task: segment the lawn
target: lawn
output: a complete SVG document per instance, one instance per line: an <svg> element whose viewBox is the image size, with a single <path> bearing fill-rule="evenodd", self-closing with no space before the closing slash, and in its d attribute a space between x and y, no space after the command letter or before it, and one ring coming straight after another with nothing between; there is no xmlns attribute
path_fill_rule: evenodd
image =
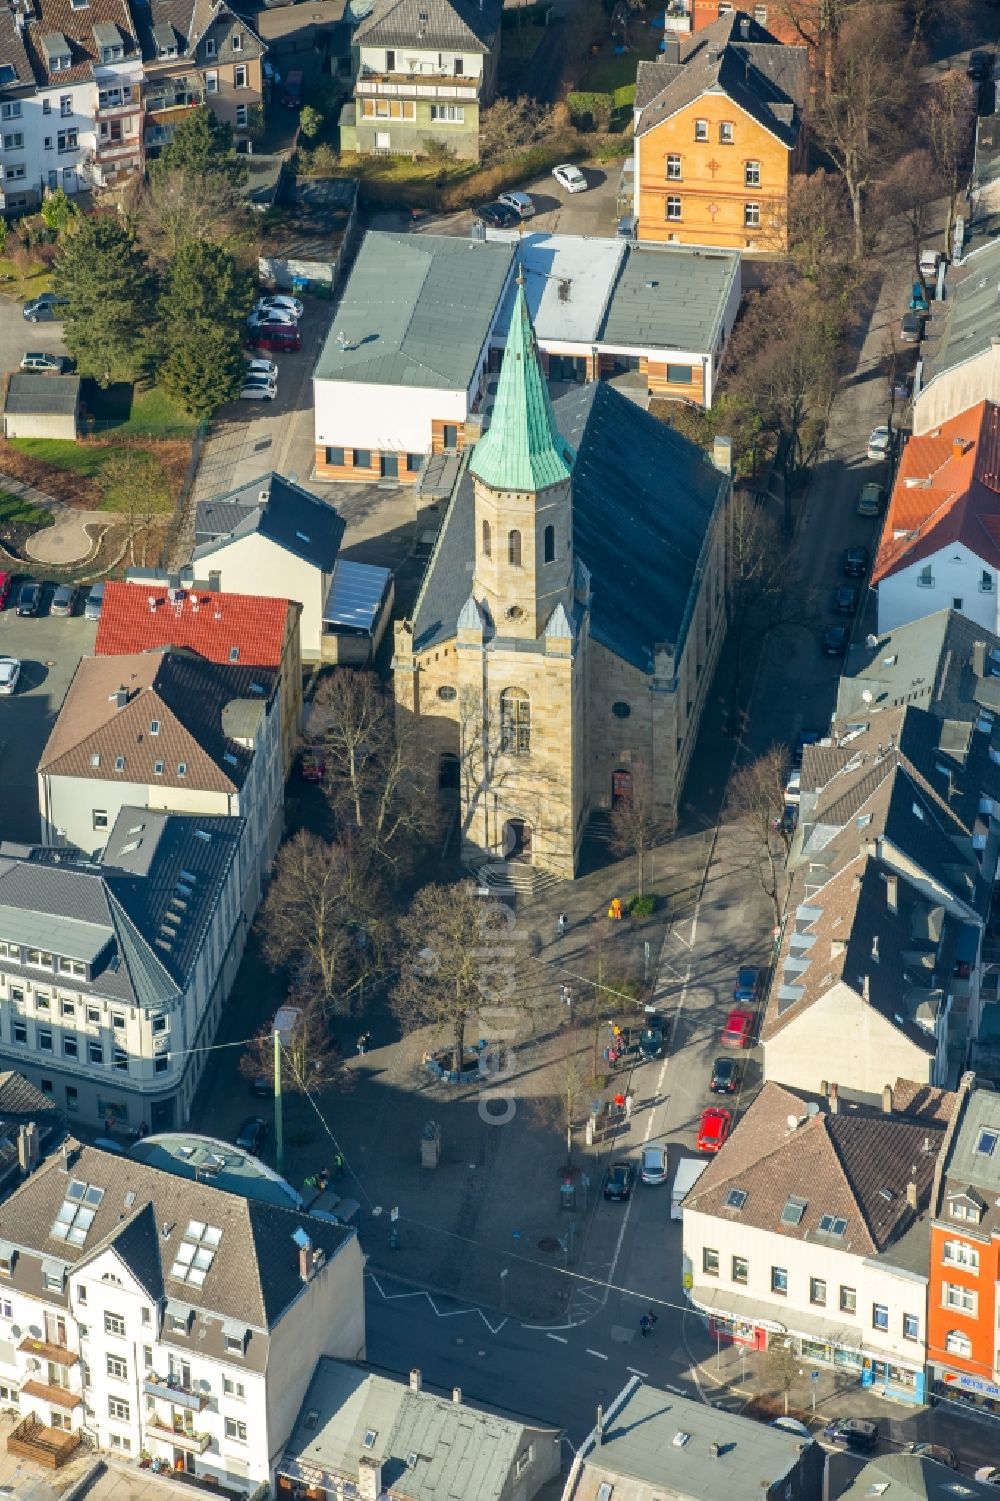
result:
<svg viewBox="0 0 1000 1501"><path fill-rule="evenodd" d="M104 465L112 455L123 450L110 446L82 444L68 440L40 439L8 439L10 447L32 459L42 464L90 478L97 476Z"/></svg>
<svg viewBox="0 0 1000 1501"><path fill-rule="evenodd" d="M0 528L18 525L31 526L39 529L52 524L52 518L49 512L28 502L22 497L0 489Z"/></svg>
<svg viewBox="0 0 1000 1501"><path fill-rule="evenodd" d="M34 263L23 276L19 271L12 259L0 257L0 295L10 296L22 301L26 301L36 297L43 292L51 290L52 274L39 263Z"/></svg>
<svg viewBox="0 0 1000 1501"><path fill-rule="evenodd" d="M661 33L644 23L633 20L630 26L630 49L622 55L616 55L610 40L602 42L599 56L587 59L582 68L577 88L579 92L596 92L613 93L616 89L635 84L639 60L656 60Z"/></svg>
<svg viewBox="0 0 1000 1501"><path fill-rule="evenodd" d="M182 410L158 387L137 389L126 383L119 383L103 389L93 381L88 381L82 395L88 416L93 419L95 433L114 432L115 436L138 436L158 438L192 436L197 428L197 422Z"/></svg>

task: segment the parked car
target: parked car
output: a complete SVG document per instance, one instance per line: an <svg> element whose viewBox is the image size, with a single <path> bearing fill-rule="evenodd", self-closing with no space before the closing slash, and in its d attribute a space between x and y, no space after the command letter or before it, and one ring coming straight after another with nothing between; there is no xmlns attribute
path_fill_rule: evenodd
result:
<svg viewBox="0 0 1000 1501"><path fill-rule="evenodd" d="M730 1111L721 1107L712 1106L707 1108L702 1114L697 1141L697 1150L708 1153L717 1153L727 1140L732 1124L732 1116Z"/></svg>
<svg viewBox="0 0 1000 1501"><path fill-rule="evenodd" d="M623 1201L630 1197L633 1183L634 1171L630 1163L620 1161L610 1165L605 1175L603 1190L603 1195L606 1200Z"/></svg>
<svg viewBox="0 0 1000 1501"><path fill-rule="evenodd" d="M852 1449L862 1452L870 1452L875 1446L879 1437L879 1429L877 1423L864 1419L847 1417L834 1420L824 1430L826 1437L834 1442L843 1444Z"/></svg>
<svg viewBox="0 0 1000 1501"><path fill-rule="evenodd" d="M267 358L249 358L246 363L246 374L253 376L263 376L276 383L278 375L278 365Z"/></svg>
<svg viewBox="0 0 1000 1501"><path fill-rule="evenodd" d="M25 352L20 361L20 369L25 372L44 373L62 373L68 363L63 356L42 352Z"/></svg>
<svg viewBox="0 0 1000 1501"><path fill-rule="evenodd" d="M796 806L800 803L801 781L801 768L793 768L788 777L784 789L783 798L785 806Z"/></svg>
<svg viewBox="0 0 1000 1501"><path fill-rule="evenodd" d="M762 977L762 972L758 966L741 966L738 971L733 990L733 1000L739 1003L755 1004L759 995Z"/></svg>
<svg viewBox="0 0 1000 1501"><path fill-rule="evenodd" d="M254 311L261 311L269 309L277 309L291 314L296 321L300 320L304 313L304 305L300 299L287 294L268 294L258 298L254 305Z"/></svg>
<svg viewBox="0 0 1000 1501"><path fill-rule="evenodd" d="M792 754L793 766L801 767L803 761L804 751L807 746L817 744L823 737L822 732L814 729L803 729L798 732Z"/></svg>
<svg viewBox="0 0 1000 1501"><path fill-rule="evenodd" d="M925 322L924 315L917 311L908 311L902 315L900 326L900 342L914 344L919 343L923 337Z"/></svg>
<svg viewBox="0 0 1000 1501"><path fill-rule="evenodd" d="M260 1098L269 1099L273 1098L273 1086L270 1079L263 1075L254 1078L251 1083L250 1088L251 1094L256 1098Z"/></svg>
<svg viewBox="0 0 1000 1501"><path fill-rule="evenodd" d="M939 251L929 248L922 248L919 255L919 271L926 281L936 279L942 257Z"/></svg>
<svg viewBox="0 0 1000 1501"><path fill-rule="evenodd" d="M668 1152L666 1146L658 1143L646 1143L643 1148L641 1156L640 1175L642 1183L652 1186L658 1186L665 1182L668 1176Z"/></svg>
<svg viewBox="0 0 1000 1501"><path fill-rule="evenodd" d="M246 381L239 394L241 400L273 400L276 396L276 386L265 380L259 381Z"/></svg>
<svg viewBox="0 0 1000 1501"><path fill-rule="evenodd" d="M13 583L13 575L8 572L0 571L0 609L4 608L8 603Z"/></svg>
<svg viewBox="0 0 1000 1501"><path fill-rule="evenodd" d="M282 90L280 100L282 107L291 110L301 110L303 102L304 80L303 70L291 70L286 76Z"/></svg>
<svg viewBox="0 0 1000 1501"><path fill-rule="evenodd" d="M857 608L858 598L858 590L850 586L840 586L835 589L833 596L832 607L835 614L853 616Z"/></svg>
<svg viewBox="0 0 1000 1501"><path fill-rule="evenodd" d="M14 693L20 676L21 664L17 658L6 656L0 656L0 695L8 696Z"/></svg>
<svg viewBox="0 0 1000 1501"><path fill-rule="evenodd" d="M933 1443L917 1442L912 1442L903 1446L902 1452L929 1459L955 1470L959 1469L959 1460L955 1452L945 1446Z"/></svg>
<svg viewBox="0 0 1000 1501"><path fill-rule="evenodd" d="M782 1415L770 1421L769 1426L780 1429L802 1439L811 1440L813 1435L808 1427L798 1420L789 1416Z"/></svg>
<svg viewBox="0 0 1000 1501"><path fill-rule="evenodd" d="M616 237L620 239L631 241L637 239L637 218L633 215L624 215L617 220Z"/></svg>
<svg viewBox="0 0 1000 1501"><path fill-rule="evenodd" d="M244 1120L236 1137L236 1145L245 1151L253 1155L260 1155L265 1143L267 1135L267 1124L265 1120L257 1115Z"/></svg>
<svg viewBox="0 0 1000 1501"><path fill-rule="evenodd" d="M753 1013L745 1007L735 1007L730 1012L720 1034L720 1042L722 1046L740 1049L749 1048L753 1022Z"/></svg>
<svg viewBox="0 0 1000 1501"><path fill-rule="evenodd" d="M845 655L849 639L849 628L843 625L835 624L827 627L823 633L822 644L823 655L830 657L841 657Z"/></svg>
<svg viewBox="0 0 1000 1501"><path fill-rule="evenodd" d="M16 608L16 615L26 617L37 616L40 610L42 597L42 585L30 581L22 584L18 593Z"/></svg>
<svg viewBox="0 0 1000 1501"><path fill-rule="evenodd" d="M663 1057L665 1049L665 1031L663 1019L656 1017L650 1017L647 1025L640 1034L639 1041L639 1050L642 1057L648 1059Z"/></svg>
<svg viewBox="0 0 1000 1501"><path fill-rule="evenodd" d="M869 482L862 487L857 504L857 514L866 517L877 516L881 514L885 498L885 492L883 488L874 482Z"/></svg>
<svg viewBox="0 0 1000 1501"><path fill-rule="evenodd" d="M994 1467L990 1465L986 1465L976 1470L974 1474L974 1479L981 1484L988 1484L996 1486L1000 1486L1000 1468Z"/></svg>
<svg viewBox="0 0 1000 1501"><path fill-rule="evenodd" d="M49 608L49 615L63 617L73 616L77 597L76 586L71 584L61 584L55 590Z"/></svg>
<svg viewBox="0 0 1000 1501"><path fill-rule="evenodd" d="M491 228L513 228L521 221L517 210L497 200L480 206L473 210L473 217L482 224Z"/></svg>
<svg viewBox="0 0 1000 1501"><path fill-rule="evenodd" d="M850 548L845 551L843 563L843 572L846 577L853 578L863 578L867 573L870 557L868 548L860 546Z"/></svg>
<svg viewBox="0 0 1000 1501"><path fill-rule="evenodd" d="M892 444L892 435L889 426L882 424L873 429L870 435L867 446L867 459L872 460L883 460L888 458Z"/></svg>
<svg viewBox="0 0 1000 1501"><path fill-rule="evenodd" d="M248 334L247 344L251 349L278 352L296 351L301 349L302 340L299 328L293 323L253 327Z"/></svg>
<svg viewBox="0 0 1000 1501"><path fill-rule="evenodd" d="M562 164L555 167L552 174L556 181L571 194L586 191L588 187L587 179L579 168L571 164Z"/></svg>
<svg viewBox="0 0 1000 1501"><path fill-rule="evenodd" d="M893 396L904 402L908 402L912 397L915 377L913 372L900 372L895 375L893 385Z"/></svg>
<svg viewBox="0 0 1000 1501"><path fill-rule="evenodd" d="M293 327L297 326L297 320L291 312L281 308L255 308L249 315L247 321L250 330L269 329L277 327Z"/></svg>
<svg viewBox="0 0 1000 1501"><path fill-rule="evenodd" d="M981 82L989 78L993 64L993 54L989 51L978 49L971 52L967 66L967 76L977 82Z"/></svg>
<svg viewBox="0 0 1000 1501"><path fill-rule="evenodd" d="M98 621L101 616L105 587L104 581L98 581L92 585L85 602L84 614L86 619L90 621Z"/></svg>
<svg viewBox="0 0 1000 1501"><path fill-rule="evenodd" d="M530 195L524 192L516 190L511 190L497 195L496 202L512 209L517 213L519 220L524 220L534 216L535 212L535 205Z"/></svg>
<svg viewBox="0 0 1000 1501"><path fill-rule="evenodd" d="M715 1093L732 1094L738 1091L742 1077L742 1065L739 1060L731 1056L716 1057L713 1067L710 1082L710 1090Z"/></svg>
<svg viewBox="0 0 1000 1501"><path fill-rule="evenodd" d="M57 309L67 305L67 299L47 291L36 298L26 302L22 309L22 315L27 321L35 322L54 317Z"/></svg>

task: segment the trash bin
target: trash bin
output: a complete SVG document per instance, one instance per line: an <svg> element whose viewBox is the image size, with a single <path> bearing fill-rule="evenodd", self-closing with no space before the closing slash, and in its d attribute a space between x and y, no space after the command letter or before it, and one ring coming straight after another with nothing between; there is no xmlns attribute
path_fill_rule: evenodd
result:
<svg viewBox="0 0 1000 1501"><path fill-rule="evenodd" d="M439 1125L435 1122L430 1121L424 1126L421 1137L421 1163L423 1167L436 1168L439 1162L441 1147L441 1134Z"/></svg>

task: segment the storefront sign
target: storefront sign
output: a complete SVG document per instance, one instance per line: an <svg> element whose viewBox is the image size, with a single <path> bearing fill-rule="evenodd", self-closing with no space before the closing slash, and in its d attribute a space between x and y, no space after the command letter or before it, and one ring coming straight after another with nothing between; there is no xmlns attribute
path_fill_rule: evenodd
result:
<svg viewBox="0 0 1000 1501"><path fill-rule="evenodd" d="M957 1386L961 1389L980 1394L994 1400L1000 1400L1000 1386L987 1380L970 1375L942 1370L940 1378L945 1385Z"/></svg>

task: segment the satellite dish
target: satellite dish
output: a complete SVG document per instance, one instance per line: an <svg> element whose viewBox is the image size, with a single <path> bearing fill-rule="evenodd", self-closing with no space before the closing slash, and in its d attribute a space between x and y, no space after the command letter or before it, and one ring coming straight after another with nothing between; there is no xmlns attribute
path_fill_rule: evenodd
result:
<svg viewBox="0 0 1000 1501"><path fill-rule="evenodd" d="M42 1331L40 1327L35 1325L30 1325L28 1328L28 1333L32 1338L40 1340L42 1337Z"/></svg>
<svg viewBox="0 0 1000 1501"><path fill-rule="evenodd" d="M870 689L864 689L861 696L863 701L866 705L870 705L873 701L874 695Z"/></svg>
<svg viewBox="0 0 1000 1501"><path fill-rule="evenodd" d="M878 645L878 636L874 634L869 634L866 638L866 644L869 649L874 650Z"/></svg>
<svg viewBox="0 0 1000 1501"><path fill-rule="evenodd" d="M816 1101L808 1103L806 1113L808 1118L814 1118L820 1113L820 1106Z"/></svg>
<svg viewBox="0 0 1000 1501"><path fill-rule="evenodd" d="M21 1327L15 1324L11 1328L11 1335L14 1340L20 1339L22 1332Z"/></svg>
<svg viewBox="0 0 1000 1501"><path fill-rule="evenodd" d="M794 1131L798 1124L798 1117L793 1114L789 1114L786 1119L788 1128L790 1131Z"/></svg>

